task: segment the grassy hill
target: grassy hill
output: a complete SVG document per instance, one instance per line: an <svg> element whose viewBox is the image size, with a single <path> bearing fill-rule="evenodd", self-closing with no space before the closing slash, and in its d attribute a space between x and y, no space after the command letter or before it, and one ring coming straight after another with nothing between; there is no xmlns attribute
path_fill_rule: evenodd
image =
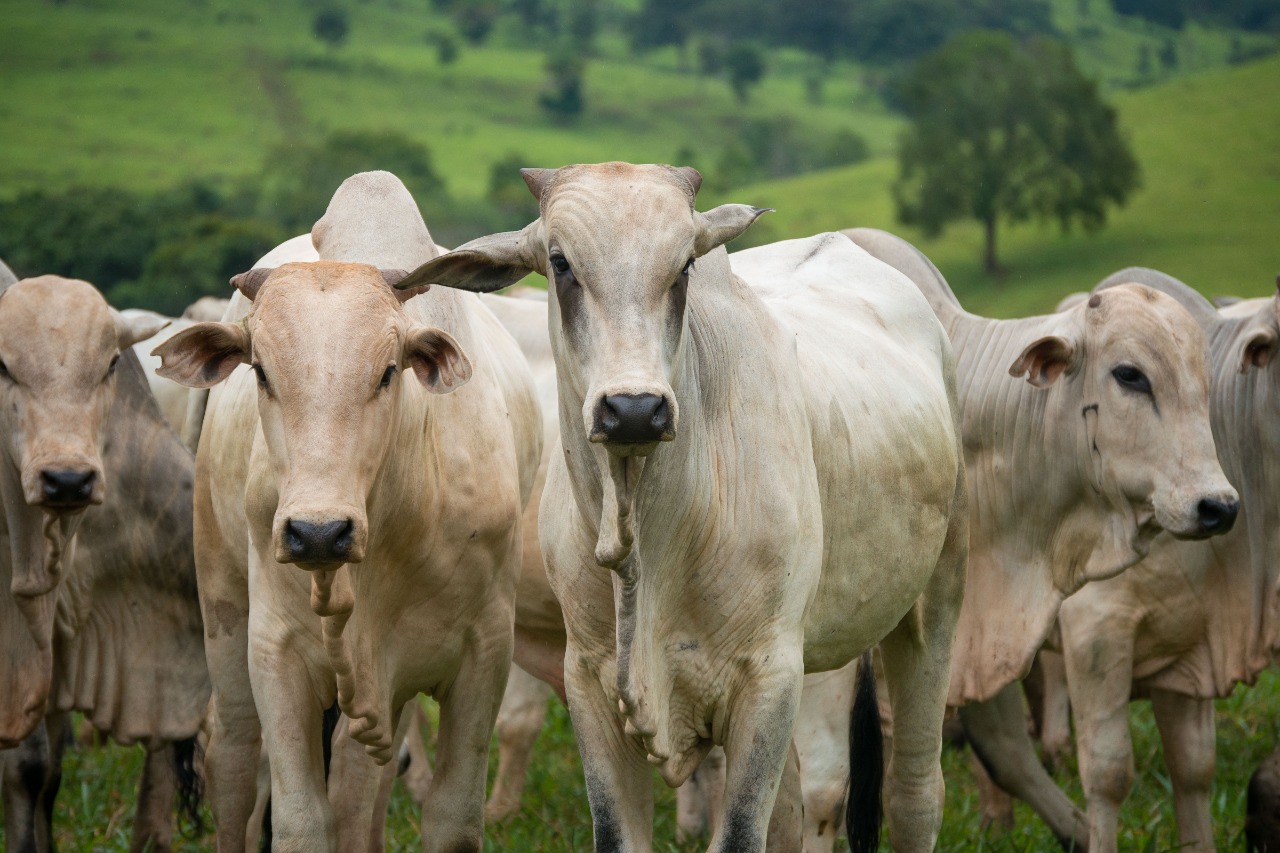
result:
<svg viewBox="0 0 1280 853"><path fill-rule="evenodd" d="M743 188L732 193L733 199L778 209L761 223L775 239L855 226L881 227L906 236L934 260L969 309L1004 317L1051 309L1064 294L1088 288L1110 272L1131 265L1151 266L1172 273L1209 294L1267 295L1274 292L1280 268L1280 90L1280 56L1247 65L1213 70L1143 90L1118 94L1114 100L1143 170L1143 186L1126 208L1114 214L1103 232L1061 234L1055 226L1031 224L1001 229L1001 259L1011 272L1004 281L993 281L980 269L981 234L977 223L952 228L940 239L926 240L918 232L895 224L889 187L897 175L896 161L886 156L853 166Z"/></svg>

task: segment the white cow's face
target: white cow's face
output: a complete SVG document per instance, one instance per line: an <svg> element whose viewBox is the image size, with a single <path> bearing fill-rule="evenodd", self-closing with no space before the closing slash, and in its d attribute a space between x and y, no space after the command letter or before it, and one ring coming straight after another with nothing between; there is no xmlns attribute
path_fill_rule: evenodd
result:
<svg viewBox="0 0 1280 853"><path fill-rule="evenodd" d="M1071 337L1048 337L1031 345L1010 371L1016 375L1028 374L1033 385L1051 385L1063 374L1073 374L1073 384L1081 389L1080 408L1085 422L1089 475L1096 487L1151 536L1161 528L1180 538L1203 538L1229 531L1238 511L1238 497L1219 466L1209 419L1209 380L1205 336L1190 314L1171 298L1143 285L1130 284L1104 290L1063 314L1077 330Z"/></svg>
<svg viewBox="0 0 1280 853"><path fill-rule="evenodd" d="M561 384L582 400L583 429L591 442L602 444L617 456L643 455L676 436L680 407L673 388L686 326L687 290L697 287L696 259L742 233L762 211L745 205L726 205L704 214L694 211L694 200L701 178L694 169L609 163L548 170L524 170L525 179L541 206L541 218L521 232L482 238L420 268L404 284L437 283L473 290L493 290L534 269L546 275L552 300L551 333Z"/></svg>
<svg viewBox="0 0 1280 853"><path fill-rule="evenodd" d="M76 512L103 501L105 489L102 462L102 427L114 398L116 363L124 349L158 331L166 322L154 317L125 318L109 307L100 293L87 282L47 276L17 282L0 297L0 427L4 432L6 453L19 472L25 502L54 513Z"/></svg>
<svg viewBox="0 0 1280 853"><path fill-rule="evenodd" d="M412 392L400 374L409 370L429 393L447 393L469 380L472 367L455 340L445 332L415 323L405 314L388 282L399 278L362 264L320 262L294 264L237 277L236 282L255 303L244 324L201 323L175 336L156 350L165 360L159 374L196 387L207 387L226 377L241 362L249 363L257 381L259 415L279 495L270 524L274 559L321 571L363 560L368 542L367 500L395 433L403 396Z"/></svg>

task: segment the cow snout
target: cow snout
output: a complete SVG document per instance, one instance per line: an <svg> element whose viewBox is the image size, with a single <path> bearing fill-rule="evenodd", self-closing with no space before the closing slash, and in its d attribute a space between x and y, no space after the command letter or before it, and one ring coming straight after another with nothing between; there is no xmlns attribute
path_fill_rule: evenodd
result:
<svg viewBox="0 0 1280 853"><path fill-rule="evenodd" d="M95 470L55 469L45 469L40 471L41 505L53 508L72 509L87 507L92 501L96 476Z"/></svg>
<svg viewBox="0 0 1280 853"><path fill-rule="evenodd" d="M1239 508L1239 501L1223 501L1215 499L1202 499L1197 506L1199 528L1202 536L1206 537L1224 534L1231 530L1238 514Z"/></svg>
<svg viewBox="0 0 1280 853"><path fill-rule="evenodd" d="M645 444L661 441L671 441L674 437L674 424L671 414L671 407L664 396L647 394L622 394L605 396L597 406L594 431L604 442L624 444Z"/></svg>
<svg viewBox="0 0 1280 853"><path fill-rule="evenodd" d="M354 527L351 518L321 523L313 523L290 518L284 526L284 541L290 558L289 562L330 564L347 562L351 553Z"/></svg>

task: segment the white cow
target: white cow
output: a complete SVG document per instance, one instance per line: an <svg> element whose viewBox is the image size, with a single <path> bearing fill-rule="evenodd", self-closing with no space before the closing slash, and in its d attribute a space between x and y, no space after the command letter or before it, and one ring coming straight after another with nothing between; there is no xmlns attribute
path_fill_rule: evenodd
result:
<svg viewBox="0 0 1280 853"><path fill-rule="evenodd" d="M899 849L932 849L941 820L940 736L954 622L963 584L967 518L948 342L927 304L905 278L833 234L756 250L733 272L720 245L744 231L762 211L736 204L697 214L692 203L701 178L694 170L618 163L523 172L543 215L523 231L481 238L421 267L400 285L438 283L489 292L537 269L551 280L549 323L557 370L563 455L552 462L540 524L549 577L564 609L569 640L565 663L566 694L583 758L597 849L647 850L651 840L650 763L674 786L682 782L716 743L726 748L725 816L712 835L712 850L762 850L780 780L798 792L798 770L790 744L804 672L839 668L882 640L896 715L890 782L890 837ZM860 850L876 844L875 820L849 833ZM798 842L798 807L785 831ZM858 772L879 776L879 761Z"/></svg>
<svg viewBox="0 0 1280 853"><path fill-rule="evenodd" d="M520 520L542 448L533 382L513 340L477 298L443 289L415 299L388 286L437 252L411 198L395 176L375 171L348 178L311 234L321 259L238 276L235 284L253 306L240 322L200 323L160 346L166 376L200 388L214 385L199 442L196 499L197 560L214 691L206 767L221 849L242 850L253 805L260 735L271 759L273 845L280 850L366 849L382 838L375 806L411 700L425 691L442 705L436 772L423 816L424 850L477 849L481 843L487 748L511 657L515 583L521 548ZM332 755L344 784L327 792L321 758L321 713L336 700L347 722Z"/></svg>
<svg viewBox="0 0 1280 853"><path fill-rule="evenodd" d="M1209 385L1204 334L1176 300L1139 283L1124 283L1057 314L1013 320L992 320L965 313L936 267L909 243L879 230L857 228L843 233L878 257L908 274L926 295L948 331L955 350L972 518L969 580L959 622L949 702L958 706L974 748L1002 787L1034 803L1063 844L1083 849L1089 833L1085 816L1047 778L1029 744L1018 683L1052 630L1062 601L1090 581L1107 579L1141 560L1161 530L1186 539L1226 533L1237 513L1238 497L1218 465L1209 418ZM999 750L1016 760L995 768L990 757Z"/></svg>

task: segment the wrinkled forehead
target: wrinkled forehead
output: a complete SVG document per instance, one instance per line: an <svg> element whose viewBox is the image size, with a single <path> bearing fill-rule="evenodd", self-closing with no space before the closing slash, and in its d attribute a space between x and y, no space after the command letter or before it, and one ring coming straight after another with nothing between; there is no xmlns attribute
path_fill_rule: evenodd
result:
<svg viewBox="0 0 1280 853"><path fill-rule="evenodd" d="M1149 361L1149 369L1163 367L1172 370L1196 369L1204 366L1206 346L1204 333L1191 314L1171 297L1141 284L1125 284L1107 289L1092 296L1084 309L1087 322L1094 328L1097 344L1118 350L1117 355L1144 355Z"/></svg>
<svg viewBox="0 0 1280 853"><path fill-rule="evenodd" d="M117 346L115 320L104 298L92 285L86 282L53 276L44 276L18 282L0 295L0 338L12 357L19 354L40 356L74 347L79 353L92 349L115 350Z"/></svg>
<svg viewBox="0 0 1280 853"><path fill-rule="evenodd" d="M312 355L380 343L394 338L402 323L402 313L398 302L378 270L368 265L322 261L310 263L293 263L277 268L259 290L247 319L253 348L274 348L307 349Z"/></svg>
<svg viewBox="0 0 1280 853"><path fill-rule="evenodd" d="M666 166L611 163L565 167L559 170L542 197L542 216L548 245L573 253L575 263L586 261L585 255L607 255L629 246L644 245L649 255L675 254L684 257L691 250L696 234L693 186L675 170Z"/></svg>

